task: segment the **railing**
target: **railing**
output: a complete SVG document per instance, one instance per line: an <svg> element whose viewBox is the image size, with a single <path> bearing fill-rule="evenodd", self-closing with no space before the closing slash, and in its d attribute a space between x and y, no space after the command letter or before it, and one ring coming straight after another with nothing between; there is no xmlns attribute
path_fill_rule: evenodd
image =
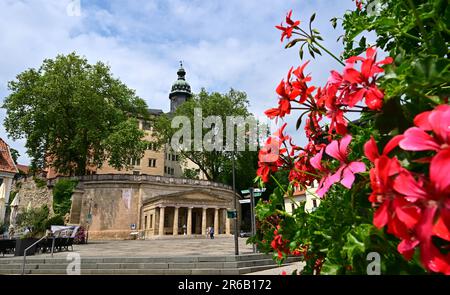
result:
<svg viewBox="0 0 450 295"><path fill-rule="evenodd" d="M138 175L126 174L96 174L92 175L76 176L71 177L67 176L59 176L55 178L47 180L47 186L52 186L60 179L64 179L77 180L81 182L96 181L144 181L160 183L164 183L192 185L207 186L218 187L222 188L231 189L231 186L220 183L214 182L207 180L200 180L183 178L160 176L142 174Z"/></svg>
<svg viewBox="0 0 450 295"><path fill-rule="evenodd" d="M25 274L26 258L26 254L28 250L40 243L40 242L48 237L49 236L45 235L37 241L25 249L23 255L22 276L23 275ZM55 236L56 233L59 233L64 230L59 230L52 233L53 234L52 238L51 257L53 257L55 242L56 237Z"/></svg>

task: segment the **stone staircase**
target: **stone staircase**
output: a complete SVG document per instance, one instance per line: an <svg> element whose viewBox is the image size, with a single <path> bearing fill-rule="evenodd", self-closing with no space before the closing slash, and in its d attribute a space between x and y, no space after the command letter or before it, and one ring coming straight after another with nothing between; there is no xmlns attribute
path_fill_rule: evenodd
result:
<svg viewBox="0 0 450 295"><path fill-rule="evenodd" d="M81 266L80 270L82 275L240 275L270 269L277 266L270 256L262 254L249 254L237 256L195 256L151 257L81 257ZM66 270L70 261L60 257L27 257L27 262L25 270L25 274L46 274L63 275L67 274ZM23 257L0 257L0 274L21 274ZM289 257L286 261L287 264L294 262L299 261L298 257Z"/></svg>

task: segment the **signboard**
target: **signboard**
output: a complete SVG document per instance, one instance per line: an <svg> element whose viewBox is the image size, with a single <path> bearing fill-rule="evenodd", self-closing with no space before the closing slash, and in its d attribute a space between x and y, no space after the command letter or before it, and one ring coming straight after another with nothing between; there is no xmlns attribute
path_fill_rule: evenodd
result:
<svg viewBox="0 0 450 295"><path fill-rule="evenodd" d="M227 218L232 219L238 218L237 217L237 211L235 210L227 210Z"/></svg>
<svg viewBox="0 0 450 295"><path fill-rule="evenodd" d="M239 200L239 203L242 204L246 203L250 203L250 199L245 199L243 200Z"/></svg>
<svg viewBox="0 0 450 295"><path fill-rule="evenodd" d="M258 189L260 188L256 188L252 191L254 192L254 196L261 196L261 193L264 192L265 192L266 188ZM241 193L245 195L250 194L250 192L247 188L247 190L241 190Z"/></svg>

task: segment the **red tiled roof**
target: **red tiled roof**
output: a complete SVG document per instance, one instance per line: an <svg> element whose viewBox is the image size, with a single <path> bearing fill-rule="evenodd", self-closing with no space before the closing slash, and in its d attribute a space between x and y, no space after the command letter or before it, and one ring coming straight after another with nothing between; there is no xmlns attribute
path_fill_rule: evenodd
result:
<svg viewBox="0 0 450 295"><path fill-rule="evenodd" d="M9 147L4 140L0 138L0 172L18 173L18 170L12 158Z"/></svg>
<svg viewBox="0 0 450 295"><path fill-rule="evenodd" d="M16 164L16 166L18 169L19 170L26 174L30 173L29 172L29 166L20 164Z"/></svg>

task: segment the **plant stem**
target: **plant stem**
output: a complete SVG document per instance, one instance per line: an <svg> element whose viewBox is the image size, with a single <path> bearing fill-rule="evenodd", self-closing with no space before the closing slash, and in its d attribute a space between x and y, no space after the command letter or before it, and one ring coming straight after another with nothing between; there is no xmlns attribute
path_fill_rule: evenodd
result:
<svg viewBox="0 0 450 295"><path fill-rule="evenodd" d="M327 49L319 43L316 41L314 41L314 43L326 52L337 61L343 66L345 66L345 64L338 58L332 53Z"/></svg>
<svg viewBox="0 0 450 295"><path fill-rule="evenodd" d="M421 33L426 40L429 40L428 35L422 22L415 6L412 0L408 0L408 3L413 12L414 16L415 16L417 25ZM426 42L423 43L427 44Z"/></svg>
<svg viewBox="0 0 450 295"><path fill-rule="evenodd" d="M272 175L271 174L271 178L275 181L277 185L283 192L284 193L286 193L286 191L281 185L276 178Z"/></svg>

